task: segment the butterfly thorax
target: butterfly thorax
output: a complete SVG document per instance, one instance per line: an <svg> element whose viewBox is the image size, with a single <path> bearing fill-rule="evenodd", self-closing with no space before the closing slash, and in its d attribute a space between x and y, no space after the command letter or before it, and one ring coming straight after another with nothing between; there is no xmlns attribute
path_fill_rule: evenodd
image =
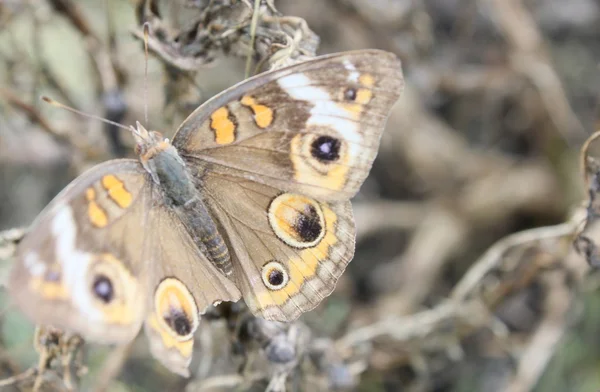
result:
<svg viewBox="0 0 600 392"><path fill-rule="evenodd" d="M177 215L200 250L222 273L229 276L232 272L232 264L227 246L208 210L200 192L198 188L198 180L194 180L186 164L170 141L156 131L148 132L138 123L134 134L137 143L136 149L141 163L151 177L155 185L160 191L164 204Z"/></svg>

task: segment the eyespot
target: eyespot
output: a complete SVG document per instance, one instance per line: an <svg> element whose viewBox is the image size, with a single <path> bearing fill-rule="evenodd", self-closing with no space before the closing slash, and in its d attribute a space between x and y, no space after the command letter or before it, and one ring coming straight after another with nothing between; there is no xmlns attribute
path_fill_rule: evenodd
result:
<svg viewBox="0 0 600 392"><path fill-rule="evenodd" d="M338 160L340 156L341 143L340 140L329 136L320 136L311 143L311 147L310 151L312 156L322 162L330 162Z"/></svg>
<svg viewBox="0 0 600 392"><path fill-rule="evenodd" d="M192 326L190 321L185 314L176 310L171 310L171 312L163 316L165 321L173 331L174 331L180 336L185 336L191 333L192 329Z"/></svg>
<svg viewBox="0 0 600 392"><path fill-rule="evenodd" d="M114 292L113 285L110 279L106 276L102 274L98 274L94 279L93 286L93 291L97 298L103 302L108 303L112 301L114 297Z"/></svg>
<svg viewBox="0 0 600 392"><path fill-rule="evenodd" d="M113 306L128 305L134 298L127 298L130 294L130 287L136 285L131 281L131 274L122 263L119 259L110 254L99 254L96 258L88 273L88 285L95 300L101 305L107 309Z"/></svg>
<svg viewBox="0 0 600 392"><path fill-rule="evenodd" d="M182 282L174 278L167 278L162 281L157 288L155 294L155 311L161 327L169 333L173 337L179 341L185 341L191 339L193 334L197 328L199 323L199 317L196 304L191 293Z"/></svg>
<svg viewBox="0 0 600 392"><path fill-rule="evenodd" d="M101 312L103 322L107 322L119 324L129 324L142 310L138 304L139 291L140 287L138 282L123 262L110 253L96 254L86 276L86 281L82 283L91 292L89 297L74 298L84 310L89 310L91 305ZM88 303L85 298L89 298L92 301Z"/></svg>
<svg viewBox="0 0 600 392"><path fill-rule="evenodd" d="M360 152L358 139L353 136L349 139L343 138L337 130L329 126L313 125L308 128L306 132L295 135L290 142L290 160L293 166L295 180L301 183L309 184L332 190L343 190L351 174L350 169L354 166Z"/></svg>
<svg viewBox="0 0 600 392"><path fill-rule="evenodd" d="M347 88L344 92L344 99L349 101L353 101L356 99L357 93L356 89L354 88Z"/></svg>
<svg viewBox="0 0 600 392"><path fill-rule="evenodd" d="M289 275L285 269L282 264L276 261L270 261L262 267L262 278L264 285L271 290L277 290L281 289L285 287L289 281Z"/></svg>
<svg viewBox="0 0 600 392"><path fill-rule="evenodd" d="M286 193L276 197L271 203L269 207L268 216L271 227L279 239L291 246L297 248L306 248L316 246L321 240L325 233L325 223L323 213L319 204L314 200L301 195Z"/></svg>

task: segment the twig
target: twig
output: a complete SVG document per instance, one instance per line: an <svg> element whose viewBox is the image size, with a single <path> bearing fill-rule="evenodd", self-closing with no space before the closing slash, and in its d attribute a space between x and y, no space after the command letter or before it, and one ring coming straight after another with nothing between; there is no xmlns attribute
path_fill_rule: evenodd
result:
<svg viewBox="0 0 600 392"><path fill-rule="evenodd" d="M361 328L354 329L336 342L337 349L341 352L346 351L353 347L373 340L381 336L388 336L395 340L404 342L412 340L416 338L423 338L432 332L438 325L447 321L455 319L458 313L458 306L450 302L439 305L433 309L420 312L404 317L392 317Z"/></svg>
<svg viewBox="0 0 600 392"><path fill-rule="evenodd" d="M479 0L488 4L492 7L491 15L495 16L494 20L513 48L511 59L513 66L528 77L538 90L541 99L545 106L547 114L563 137L572 144L585 136L585 131L572 109L567 98L560 79L551 64L550 60L545 52L543 36L538 29L534 20L521 0Z"/></svg>
<svg viewBox="0 0 600 392"><path fill-rule="evenodd" d="M566 285L565 271L555 271L543 280L545 284L548 295L545 299L545 309L544 316L533 336L529 339L529 343L520 358L516 374L506 390L508 392L528 392L533 390L539 378L554 354L556 346L562 337L569 323L568 312L570 308L573 295Z"/></svg>
<svg viewBox="0 0 600 392"><path fill-rule="evenodd" d="M5 387L13 385L21 382L24 381L29 378L34 376L37 372L36 368L31 368L17 375L1 380L0 381L0 387Z"/></svg>
<svg viewBox="0 0 600 392"><path fill-rule="evenodd" d="M108 357L104 362L102 369L98 373L97 381L94 388L94 392L101 392L108 391L113 381L117 378L130 354L133 346L133 340L127 344L118 346L114 348Z"/></svg>
<svg viewBox="0 0 600 392"><path fill-rule="evenodd" d="M567 222L557 225L532 229L510 235L505 237L497 242L485 252L483 256L473 265L457 285L453 289L450 297L455 301L463 301L471 294L475 292L475 288L481 283L485 275L502 261L502 256L511 248L536 241L540 241L546 239L554 239L558 240L562 237L573 236L578 225L578 219L581 214L575 214L573 218Z"/></svg>
<svg viewBox="0 0 600 392"><path fill-rule="evenodd" d="M245 70L245 78L250 78L250 72L252 63L252 59L254 51L254 47L256 35L256 30L258 22L259 15L259 11L261 0L255 0L254 2L252 18L250 26L250 42L246 61Z"/></svg>
<svg viewBox="0 0 600 392"><path fill-rule="evenodd" d="M46 132L59 142L64 143L68 145L72 144L69 138L64 134L55 130L45 118L41 115L37 109L20 99L17 94L5 88L0 87L0 96L6 100L10 105L25 113L27 117L37 124Z"/></svg>
<svg viewBox="0 0 600 392"><path fill-rule="evenodd" d="M247 373L243 376L237 374L233 374L218 376L211 377L198 382L199 385L197 390L200 392L205 391L209 391L213 389L227 388L231 388L236 386L261 380L266 378L265 374L261 372L255 372L253 373Z"/></svg>

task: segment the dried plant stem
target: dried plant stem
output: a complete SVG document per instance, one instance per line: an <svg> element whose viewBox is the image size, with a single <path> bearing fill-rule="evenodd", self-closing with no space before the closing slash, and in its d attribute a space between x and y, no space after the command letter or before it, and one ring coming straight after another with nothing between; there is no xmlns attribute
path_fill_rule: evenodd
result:
<svg viewBox="0 0 600 392"><path fill-rule="evenodd" d="M17 375L1 380L0 381L0 387L6 387L14 385L26 380L34 376L37 372L36 368L31 368Z"/></svg>

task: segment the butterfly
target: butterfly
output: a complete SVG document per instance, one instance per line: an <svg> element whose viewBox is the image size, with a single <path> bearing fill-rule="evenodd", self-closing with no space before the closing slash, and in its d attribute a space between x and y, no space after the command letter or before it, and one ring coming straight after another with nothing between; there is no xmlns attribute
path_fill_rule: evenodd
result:
<svg viewBox="0 0 600 392"><path fill-rule="evenodd" d="M286 323L317 306L332 291L355 251L355 226L350 202L370 171L388 115L404 87L400 61L393 54L377 50L361 50L328 55L252 77L224 91L197 108L181 125L171 141L137 123L131 130L136 142L137 159L115 159L97 165L74 180L43 210L17 248L15 264L11 272L8 291L19 308L36 323L61 328L100 343L123 344L131 341L144 327L152 354L173 372L187 376L193 349L195 332L206 309L223 301L237 301L243 298L253 315Z"/></svg>

